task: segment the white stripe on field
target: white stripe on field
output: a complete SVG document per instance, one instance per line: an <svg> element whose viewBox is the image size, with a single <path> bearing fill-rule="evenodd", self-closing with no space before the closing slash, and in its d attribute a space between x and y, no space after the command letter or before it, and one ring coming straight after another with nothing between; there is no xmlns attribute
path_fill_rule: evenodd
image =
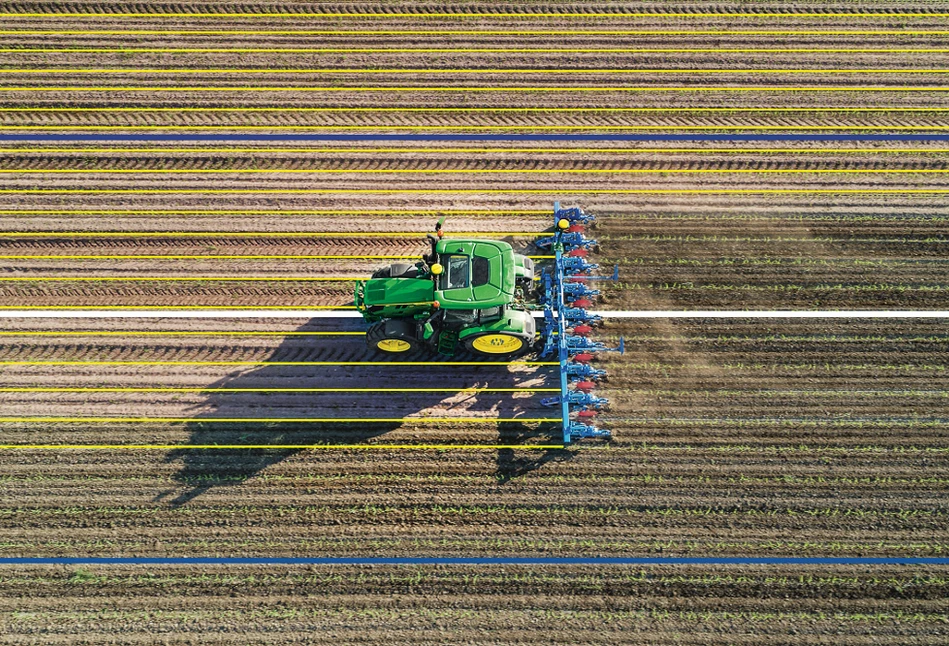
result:
<svg viewBox="0 0 949 646"><path fill-rule="evenodd" d="M358 312L343 310L202 310L89 310L16 310L0 311L0 318L260 318L362 318ZM592 311L591 313L607 318L766 318L785 319L808 318L949 318L949 311L933 310L885 310L881 311L859 310L822 310L818 311L798 310L745 311L707 310L681 311L671 310L643 310L639 311ZM542 316L542 312L534 312L534 316Z"/></svg>
<svg viewBox="0 0 949 646"><path fill-rule="evenodd" d="M881 311L859 310L799 310L743 311L708 310L682 311L642 310L644 311L596 311L592 313L608 318L786 318L790 319L797 318L949 318L949 311L931 310L885 310Z"/></svg>

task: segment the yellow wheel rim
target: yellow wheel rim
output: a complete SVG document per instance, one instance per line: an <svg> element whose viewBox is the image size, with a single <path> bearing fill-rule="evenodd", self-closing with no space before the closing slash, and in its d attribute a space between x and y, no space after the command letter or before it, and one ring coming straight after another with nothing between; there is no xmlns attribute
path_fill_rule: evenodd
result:
<svg viewBox="0 0 949 646"><path fill-rule="evenodd" d="M410 350L412 346L409 342L399 339L383 339L377 343L377 349L388 352L404 352Z"/></svg>
<svg viewBox="0 0 949 646"><path fill-rule="evenodd" d="M479 352L491 354L506 354L520 350L524 346L524 341L518 337L506 334L487 334L477 337L472 343L472 347Z"/></svg>

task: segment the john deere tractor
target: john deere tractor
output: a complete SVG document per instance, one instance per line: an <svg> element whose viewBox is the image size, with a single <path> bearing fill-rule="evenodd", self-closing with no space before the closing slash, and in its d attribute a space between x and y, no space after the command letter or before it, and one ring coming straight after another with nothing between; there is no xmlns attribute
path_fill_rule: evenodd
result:
<svg viewBox="0 0 949 646"><path fill-rule="evenodd" d="M478 354L496 356L514 356L532 347L535 340L535 323L525 304L526 295L533 289L534 267L531 259L513 252L511 245L503 241L468 239L443 239L440 221L436 226L436 235L427 235L432 250L417 263L396 263L375 272L370 280L356 282L354 303L370 327L366 335L368 347L387 353L407 353L426 347L447 356L453 356L459 348Z"/></svg>

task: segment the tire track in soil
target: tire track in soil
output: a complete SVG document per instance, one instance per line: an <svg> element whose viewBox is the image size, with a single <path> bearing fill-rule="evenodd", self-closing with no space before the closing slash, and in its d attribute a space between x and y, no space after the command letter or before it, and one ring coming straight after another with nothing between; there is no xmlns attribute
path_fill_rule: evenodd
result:
<svg viewBox="0 0 949 646"><path fill-rule="evenodd" d="M755 116L717 115L658 115L630 113L614 114L507 114L503 112L485 115L475 111L458 114L430 115L415 113L402 115L361 112L339 115L332 113L244 113L237 111L227 113L213 112L202 114L187 112L129 114L105 112L97 113L0 113L2 127L22 132L75 128L79 130L143 130L207 129L211 130L248 129L261 132L291 129L371 131L393 129L419 131L452 129L462 131L474 129L511 131L560 130L623 131L650 130L715 131L746 130L791 131L906 130L945 130L941 111L892 114L816 114L809 117L793 113L781 114L779 106Z"/></svg>
<svg viewBox="0 0 949 646"><path fill-rule="evenodd" d="M681 155L638 154L634 151L619 158L615 155L579 154L576 159L551 158L544 160L540 154L527 159L520 153L482 159L460 158L448 148L443 153L446 157L413 154L412 148L406 148L404 155L386 157L375 154L370 158L354 157L349 153L339 153L338 159L324 152L317 156L255 156L219 155L198 157L164 156L96 156L10 155L0 156L0 169L7 171L32 170L64 170L88 172L91 176L129 171L194 171L196 175L206 171L260 172L303 171L399 171L482 171L487 172L544 171L553 172L588 171L606 172L629 171L664 173L706 171L728 172L771 171L778 173L813 171L900 173L911 171L938 171L947 169L947 162L923 153L895 158L865 155L822 155L806 160L807 149L795 157L736 155L705 155L700 160ZM52 173L33 177L38 180L59 179ZM7 173L4 178L17 177L17 173ZM197 147L193 153L201 154Z"/></svg>

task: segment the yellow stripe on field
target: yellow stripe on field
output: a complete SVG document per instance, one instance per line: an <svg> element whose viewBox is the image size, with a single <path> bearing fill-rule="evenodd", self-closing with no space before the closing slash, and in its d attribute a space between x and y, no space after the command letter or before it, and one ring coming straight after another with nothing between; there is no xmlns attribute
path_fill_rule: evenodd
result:
<svg viewBox="0 0 949 646"><path fill-rule="evenodd" d="M21 305L0 305L0 310L40 310L44 311L77 310L172 310L270 310L356 310L355 306L347 305L316 305L294 306L277 306L269 305L235 306L219 305L209 306L173 305L161 305L157 306L149 305L61 305L43 306Z"/></svg>
<svg viewBox="0 0 949 646"><path fill-rule="evenodd" d="M699 112L724 113L747 113L764 112L768 113L833 112L948 112L949 108L931 107L792 107L760 108L740 107L736 108L718 107L575 107L500 107L496 108L466 107L461 108L443 107L264 107L185 107L177 108L143 107L0 107L0 112L50 112L54 113L89 112L148 113L177 112L232 112L245 113L289 112L346 113L362 112L369 113L571 113L693 113ZM301 150L339 150L339 148L315 149L310 148ZM287 149L279 148L269 150L280 151ZM358 147L351 150L365 150ZM268 150L256 148L252 150Z"/></svg>
<svg viewBox="0 0 949 646"><path fill-rule="evenodd" d="M206 210L172 209L120 209L108 210L86 209L17 209L15 210L0 210L0 214L151 214L198 215L216 215L239 214L262 215L324 215L328 214L347 215L374 214L397 215L425 215L438 214L459 215L478 214L501 215L521 215L548 214L552 213L552 209L518 210L454 210L450 209L438 210L417 210L395 211L391 209L366 209L357 211L347 210L258 210L228 209Z"/></svg>
<svg viewBox="0 0 949 646"><path fill-rule="evenodd" d="M147 74L151 75L168 74L684 74L691 75L714 74L878 74L948 74L949 69L939 68L753 68L741 69L705 68L688 69L676 68L572 68L556 69L534 68L276 68L79 68L0 68L0 74Z"/></svg>
<svg viewBox="0 0 949 646"><path fill-rule="evenodd" d="M438 153L449 154L461 152L472 153L521 153L564 154L587 153L619 154L656 153L707 153L775 154L790 153L841 154L853 153L870 154L907 153L949 153L949 148L798 148L776 149L750 148L547 148L543 147L527 148L473 148L455 147L433 148L301 148L274 149L252 148L102 148L51 148L0 148L0 153L242 153L332 153L336 152L357 153ZM151 210L128 210L122 212L135 213L194 213L313 214L337 213L355 215L366 213L378 213L410 215L415 214L473 214L477 213L498 214L550 214L550 209L520 210L439 210L423 211L415 210L403 211L383 210L341 211L302 211L298 210L272 211L221 210L217 211L188 211L155 209ZM47 212L64 213L85 213L102 211L79 211L67 209Z"/></svg>
<svg viewBox="0 0 949 646"><path fill-rule="evenodd" d="M512 125L460 125L388 125L370 126L330 125L308 126L269 126L218 125L202 126L181 125L113 126L78 125L37 126L29 125L0 126L0 130L43 131L148 131L160 130L181 131L289 131L454 131L529 131L536 130L561 131L811 131L941 131L949 128L943 125L913 126L892 125L870 126L844 124L835 126L791 125L679 125L536 125L532 124ZM397 172L393 171L361 171L357 170L321 171L298 170L285 172ZM209 170L203 171L168 171L154 170L138 172L238 172ZM462 171L433 171L415 171L416 172L466 172ZM242 172L277 172L268 170Z"/></svg>
<svg viewBox="0 0 949 646"><path fill-rule="evenodd" d="M122 331L0 331L0 336L142 336L272 336L276 337L293 336L365 336L365 332L335 331L331 332L321 331L301 332L241 331L150 331L124 330Z"/></svg>
<svg viewBox="0 0 949 646"><path fill-rule="evenodd" d="M399 388L247 388L215 388L193 387L115 388L103 387L77 388L37 387L15 388L0 387L0 392L226 392L240 393L253 392L298 392L313 393L370 392L417 392L421 393L438 392L560 392L560 388Z"/></svg>
<svg viewBox="0 0 949 646"><path fill-rule="evenodd" d="M949 48L742 48L564 48L496 47L472 48L404 48L400 47L384 48L335 47L319 48L249 48L245 47L225 48L196 47L192 48L106 48L75 47L71 48L12 48L0 49L0 53L187 53L381 53L523 53L550 54L601 53L714 53L718 54L739 53L948 53Z"/></svg>
<svg viewBox="0 0 949 646"><path fill-rule="evenodd" d="M313 259L413 259L420 258L421 254L407 255L168 255L146 254L121 254L85 255L81 254L65 255L17 255L0 255L0 259L75 259L79 260L96 259L122 260L131 259L178 260L188 259L213 260L278 259L282 260ZM536 259L553 259L554 255L534 255L527 258ZM334 278L311 278L308 280L331 280ZM263 280L272 280L268 277Z"/></svg>
<svg viewBox="0 0 949 646"><path fill-rule="evenodd" d="M57 444L0 444L0 450L183 450L246 449L261 450L265 449L282 450L488 450L546 450L565 449L564 445L495 445L487 444L469 445L461 444L449 445L429 444L405 445L387 444L356 444L334 445L307 444L293 445L289 444L271 445L239 445L217 444L208 445L168 444L109 445Z"/></svg>
<svg viewBox="0 0 949 646"><path fill-rule="evenodd" d="M826 18L830 17L901 18L940 18L949 17L949 13L942 12L697 12L554 12L435 12L0 12L0 18L143 18L256 18L260 17L301 19L344 18L411 18L415 19L438 18L639 18L685 17L718 18L724 17L743 18Z"/></svg>
<svg viewBox="0 0 949 646"><path fill-rule="evenodd" d="M52 255L11 254L9 255L0 255L0 259L5 260L408 260L419 258L421 254L398 256L392 255L370 256L266 256L262 255L228 256L169 255L165 256L156 254L105 254L101 255L89 254L74 254Z"/></svg>
<svg viewBox="0 0 949 646"><path fill-rule="evenodd" d="M0 231L0 237L77 237L116 238L129 237L133 238L166 237L218 237L235 238L252 237L256 238L263 237L279 238L286 237L314 238L331 237L373 237L404 238L420 236L425 232L275 232L235 232L215 231L203 232L199 231L139 232L130 231L112 232L66 231L61 232L47 231L38 232L32 231ZM453 237L473 236L484 237L539 237L549 234L544 232L457 232L452 234ZM10 212L0 211L1 214Z"/></svg>
<svg viewBox="0 0 949 646"><path fill-rule="evenodd" d="M534 194L539 195L646 194L704 194L717 195L792 194L937 194L948 193L949 189L573 189L563 188L559 189L8 189L0 190L0 194L430 194Z"/></svg>
<svg viewBox="0 0 949 646"><path fill-rule="evenodd" d="M450 361L439 362L425 361L307 361L300 362L258 361L188 361L164 360L142 361L109 361L26 360L22 361L0 361L0 365L158 365L163 366L196 365L262 366L403 366L512 366L560 366L559 362L553 361L516 361L504 362L464 361L460 362Z"/></svg>
<svg viewBox="0 0 949 646"><path fill-rule="evenodd" d="M0 276L0 282L98 282L102 281L119 282L150 282L154 281L177 282L323 282L345 282L361 280L366 280L366 276L344 277L74 277L56 276L30 277L16 276L12 277Z"/></svg>
<svg viewBox="0 0 949 646"><path fill-rule="evenodd" d="M209 86L202 87L184 86L12 86L0 87L2 92L161 92L479 92L483 93L516 92L706 92L720 91L725 92L867 92L875 91L888 92L949 91L949 87L941 86L700 86L665 86L647 87L610 86L592 87L507 86L471 87L458 85L454 86L380 86L376 87L358 86Z"/></svg>
<svg viewBox="0 0 949 646"><path fill-rule="evenodd" d="M949 173L949 169L940 168L936 169L673 169L555 169L362 169L358 170L338 169L198 169L173 169L169 170L147 169L0 169L0 174L346 174L350 173L359 174L660 174L664 175L673 174L944 174ZM945 127L918 128L924 130L949 129Z"/></svg>
<svg viewBox="0 0 949 646"><path fill-rule="evenodd" d="M321 35L334 36L357 35L511 35L515 36L530 35L591 35L747 35L804 35L827 36L868 35L922 36L949 35L949 30L878 29L874 30L844 30L840 29L820 30L797 29L785 30L739 30L719 29L679 30L661 29L553 30L522 29L452 30L437 29L393 30L365 30L313 29L291 30L206 29L191 30L173 29L80 30L69 29L19 29L15 30L0 30L2 35L171 35Z"/></svg>
<svg viewBox="0 0 949 646"><path fill-rule="evenodd" d="M442 418L409 417L405 418L227 418L131 417L122 418L102 417L0 417L0 423L204 423L382 423L419 422L439 424L474 423L508 423L512 422L531 423L561 422L561 418L478 418L474 417Z"/></svg>
<svg viewBox="0 0 949 646"><path fill-rule="evenodd" d="M360 280L366 280L367 276L341 277L204 277L67 277L63 276L51 277L32 277L17 276L15 277L0 277L0 282L354 282ZM544 256L543 259L551 259L555 256ZM535 277L534 281L539 281L540 277ZM531 258L538 258L536 255Z"/></svg>

